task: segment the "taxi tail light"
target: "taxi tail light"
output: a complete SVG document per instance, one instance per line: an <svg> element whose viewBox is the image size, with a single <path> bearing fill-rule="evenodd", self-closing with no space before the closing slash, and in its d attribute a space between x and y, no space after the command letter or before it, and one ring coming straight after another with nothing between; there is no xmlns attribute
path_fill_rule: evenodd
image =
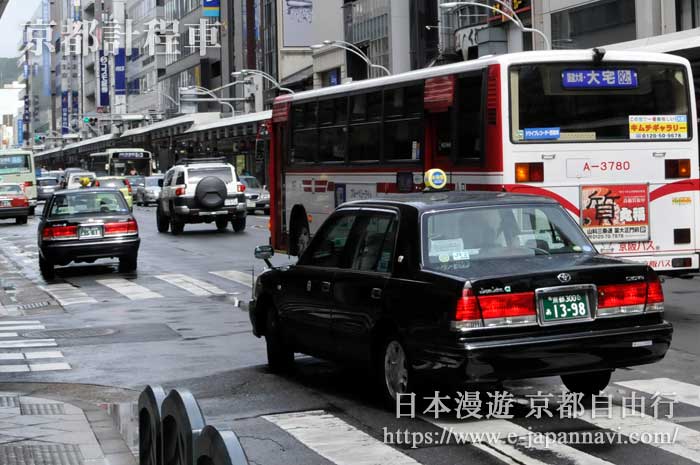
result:
<svg viewBox="0 0 700 465"><path fill-rule="evenodd" d="M11 200L11 206L14 207L25 207L29 206L29 202L27 198L25 197L13 197Z"/></svg>
<svg viewBox="0 0 700 465"><path fill-rule="evenodd" d="M246 186L245 185L241 183L237 183L237 192L241 193L245 192L246 188Z"/></svg>
<svg viewBox="0 0 700 465"><path fill-rule="evenodd" d="M534 292L522 292L518 293L499 294L484 296L480 296L478 300L485 327L509 326L527 324L536 324L536 315L535 296Z"/></svg>
<svg viewBox="0 0 700 465"><path fill-rule="evenodd" d="M477 299L471 288L465 288L462 292L462 296L457 301L455 315L454 328L461 330L468 330L483 327L483 322Z"/></svg>
<svg viewBox="0 0 700 465"><path fill-rule="evenodd" d="M541 162L533 162L531 163L515 163L515 178L516 182L544 182L544 164Z"/></svg>
<svg viewBox="0 0 700 465"><path fill-rule="evenodd" d="M77 238L77 226L48 226L43 229L42 234L42 239L47 240L53 240L70 239Z"/></svg>
<svg viewBox="0 0 700 465"><path fill-rule="evenodd" d="M656 312L663 311L663 305L664 299L660 281L655 274L649 281L643 282L630 283L598 286L598 306L597 317L618 316L632 314L639 314L645 312Z"/></svg>
<svg viewBox="0 0 700 465"><path fill-rule="evenodd" d="M186 194L186 186L180 186L175 188L175 195L178 196L182 196Z"/></svg>
<svg viewBox="0 0 700 465"><path fill-rule="evenodd" d="M690 178L691 168L690 159L675 159L671 160L665 160L665 175L666 179L683 178Z"/></svg>
<svg viewBox="0 0 700 465"><path fill-rule="evenodd" d="M655 273L649 278L647 284L645 313L656 312L664 312L664 296L662 286L660 280Z"/></svg>
<svg viewBox="0 0 700 465"><path fill-rule="evenodd" d="M123 222L105 223L104 228L104 235L107 236L119 235L138 234L138 227L137 223L134 219L130 219L129 221Z"/></svg>

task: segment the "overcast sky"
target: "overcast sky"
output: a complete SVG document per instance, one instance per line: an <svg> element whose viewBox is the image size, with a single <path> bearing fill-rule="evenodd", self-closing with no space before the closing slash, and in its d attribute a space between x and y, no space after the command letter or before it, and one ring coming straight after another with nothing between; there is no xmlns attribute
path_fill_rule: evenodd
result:
<svg viewBox="0 0 700 465"><path fill-rule="evenodd" d="M15 57L19 54L17 48L22 35L22 30L20 25L31 19L41 0L9 0L9 4L0 18L0 31L2 31L2 40L0 40L0 57Z"/></svg>

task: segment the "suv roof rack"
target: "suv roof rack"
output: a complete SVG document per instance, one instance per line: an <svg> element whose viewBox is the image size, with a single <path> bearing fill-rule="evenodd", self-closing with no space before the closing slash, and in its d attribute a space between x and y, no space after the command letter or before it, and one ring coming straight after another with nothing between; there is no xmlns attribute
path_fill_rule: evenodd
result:
<svg viewBox="0 0 700 465"><path fill-rule="evenodd" d="M176 165L183 165L187 166L192 164L207 163L227 163L226 158L224 157L210 157L208 158L183 158L177 161Z"/></svg>

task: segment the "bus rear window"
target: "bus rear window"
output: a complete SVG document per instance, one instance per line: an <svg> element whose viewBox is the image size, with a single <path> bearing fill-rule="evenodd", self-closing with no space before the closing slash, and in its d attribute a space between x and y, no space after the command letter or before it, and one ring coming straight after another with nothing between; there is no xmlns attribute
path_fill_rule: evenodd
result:
<svg viewBox="0 0 700 465"><path fill-rule="evenodd" d="M30 164L29 155L23 154L18 154L16 155L0 155L0 174L9 174L26 173L31 171Z"/></svg>
<svg viewBox="0 0 700 465"><path fill-rule="evenodd" d="M689 140L692 133L685 68L679 65L650 63L603 63L599 65L579 62L575 63L554 63L511 66L510 71L511 139L517 143L534 143L647 140Z"/></svg>

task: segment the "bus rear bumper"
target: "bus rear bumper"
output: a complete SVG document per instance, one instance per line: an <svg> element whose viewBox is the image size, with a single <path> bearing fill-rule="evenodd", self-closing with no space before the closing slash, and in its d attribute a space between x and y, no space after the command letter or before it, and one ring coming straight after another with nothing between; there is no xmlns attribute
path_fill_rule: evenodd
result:
<svg viewBox="0 0 700 465"><path fill-rule="evenodd" d="M656 271L661 274L683 274L694 273L700 271L700 253L692 251L685 253L659 253L651 255L629 256L622 254L616 255L616 258L622 258L637 262L645 263Z"/></svg>

